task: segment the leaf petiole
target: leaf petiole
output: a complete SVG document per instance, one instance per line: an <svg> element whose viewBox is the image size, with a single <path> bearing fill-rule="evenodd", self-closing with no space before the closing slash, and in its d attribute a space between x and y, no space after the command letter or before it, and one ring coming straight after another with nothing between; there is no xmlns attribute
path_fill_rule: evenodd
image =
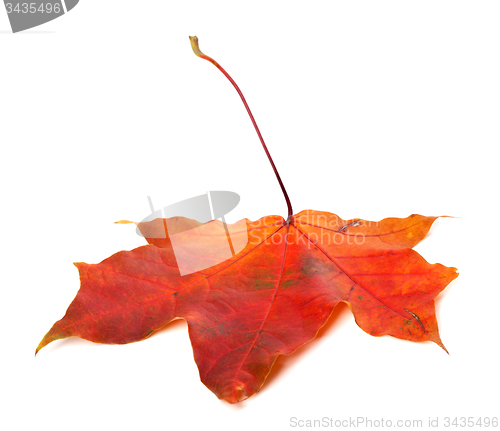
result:
<svg viewBox="0 0 500 431"><path fill-rule="evenodd" d="M287 222L290 221L293 214L292 206L286 190L266 145L251 111L241 91L236 83L226 71L214 60L210 57L202 53L199 48L198 39L196 36L189 36L192 49L197 56L210 62L216 66L227 78L232 84L238 93L245 107L266 153L276 176L286 201L288 209L288 215Z"/></svg>

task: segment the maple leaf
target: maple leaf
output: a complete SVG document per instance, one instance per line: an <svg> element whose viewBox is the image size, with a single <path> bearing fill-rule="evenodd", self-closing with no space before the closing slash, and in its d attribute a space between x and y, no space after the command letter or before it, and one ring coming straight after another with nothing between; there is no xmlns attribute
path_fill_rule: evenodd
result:
<svg viewBox="0 0 500 431"><path fill-rule="evenodd" d="M446 350L439 336L433 299L457 276L456 269L428 263L412 248L425 237L436 217L415 215L405 218L387 218L379 222L360 220L343 220L332 213L307 210L293 215L290 201L243 96L234 82L220 66L199 51L197 40L191 38L196 54L211 61L229 77L245 104L284 193L289 211L288 218L268 216L255 221L244 220L230 226L218 220L203 223L180 217L136 223L149 244L130 251L121 251L98 264L75 263L80 273L81 287L62 320L55 323L39 344L37 352L52 341L75 336L95 342L123 344L142 340L177 318L186 319L194 354L202 382L221 399L235 403L259 391L278 355L288 355L314 338L340 300L349 305L359 326L373 336L387 335L413 341L432 341ZM182 274L178 259L183 253L189 255L206 269ZM228 232L232 241L247 245L229 259L221 257L227 248Z"/></svg>

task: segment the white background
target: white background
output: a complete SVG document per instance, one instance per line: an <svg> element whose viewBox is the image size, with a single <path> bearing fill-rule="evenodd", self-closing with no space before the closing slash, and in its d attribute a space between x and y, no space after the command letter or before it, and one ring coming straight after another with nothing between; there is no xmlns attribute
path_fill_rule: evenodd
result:
<svg viewBox="0 0 500 431"><path fill-rule="evenodd" d="M389 420L438 418L442 430L445 417L499 417L499 394L498 161L500 98L500 6L498 2L426 1L415 2L389 1L187 1L84 0L66 16L26 32L11 35L7 16L0 6L0 103L2 264L0 314L2 334L0 422L7 431L47 427L52 430L289 429L292 416L300 420L328 418L339 420L360 417ZM80 286L75 262L97 263L116 252L145 244L130 225L113 225L117 219L140 220L148 214L148 195L157 208L211 190L234 190L242 196L241 205L228 216L228 222L274 214L286 215L286 206L273 173L236 92L215 67L193 55L187 35L198 35L201 49L222 64L244 91L292 200L295 213L307 208L333 212L346 219L356 217L372 220L418 214L457 216L437 220L427 238L415 248L430 262L457 267L461 275L438 297L437 304L440 332L450 356L433 343L412 343L388 337L373 338L358 328L347 306L340 306L315 340L289 357L280 357L260 393L235 406L219 400L200 382L184 321L177 321L143 342L121 346L95 344L75 338L54 342L34 357L35 348L54 322L60 319Z"/></svg>

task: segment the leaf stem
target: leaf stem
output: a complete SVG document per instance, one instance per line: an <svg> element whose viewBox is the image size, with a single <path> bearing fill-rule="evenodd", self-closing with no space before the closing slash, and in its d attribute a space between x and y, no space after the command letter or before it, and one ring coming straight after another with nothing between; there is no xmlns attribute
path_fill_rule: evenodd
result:
<svg viewBox="0 0 500 431"><path fill-rule="evenodd" d="M198 44L198 38L195 36L189 36L194 53L199 57L208 61L215 65L226 77L232 84L239 95L246 109L255 129L270 162L280 186L286 201L288 209L288 221L290 220L293 214L292 206L286 190L275 165L269 152L252 113L246 101L244 96L236 83L226 71L214 60L210 57L202 53Z"/></svg>

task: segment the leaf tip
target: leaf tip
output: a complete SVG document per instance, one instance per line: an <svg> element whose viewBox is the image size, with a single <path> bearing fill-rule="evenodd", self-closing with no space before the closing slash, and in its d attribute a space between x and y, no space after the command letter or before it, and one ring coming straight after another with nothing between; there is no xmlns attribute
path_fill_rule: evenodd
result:
<svg viewBox="0 0 500 431"><path fill-rule="evenodd" d="M189 36L189 40L191 43L191 47L196 55L201 58L205 58L207 56L201 52L199 43L198 42L198 37L196 36Z"/></svg>
<svg viewBox="0 0 500 431"><path fill-rule="evenodd" d="M438 343L437 344L449 355L450 355L449 351L448 351L444 345L443 346L442 342Z"/></svg>
<svg viewBox="0 0 500 431"><path fill-rule="evenodd" d="M436 331L435 333L431 334L431 336L428 340L433 342L443 349L449 356L449 352L444 345L440 337L438 332Z"/></svg>
<svg viewBox="0 0 500 431"><path fill-rule="evenodd" d="M35 358L37 354L46 344L44 344L45 337L44 337L37 347L35 353Z"/></svg>
<svg viewBox="0 0 500 431"><path fill-rule="evenodd" d="M217 67L217 63L210 57L206 55L200 50L199 45L199 41L197 37L198 36L189 36L190 41L192 49L196 56L211 62L212 63Z"/></svg>
<svg viewBox="0 0 500 431"><path fill-rule="evenodd" d="M199 48L199 45L197 36L189 36L190 41L193 51L197 56L201 57L203 54Z"/></svg>
<svg viewBox="0 0 500 431"><path fill-rule="evenodd" d="M113 223L117 224L133 224L134 222L126 220L120 220Z"/></svg>

